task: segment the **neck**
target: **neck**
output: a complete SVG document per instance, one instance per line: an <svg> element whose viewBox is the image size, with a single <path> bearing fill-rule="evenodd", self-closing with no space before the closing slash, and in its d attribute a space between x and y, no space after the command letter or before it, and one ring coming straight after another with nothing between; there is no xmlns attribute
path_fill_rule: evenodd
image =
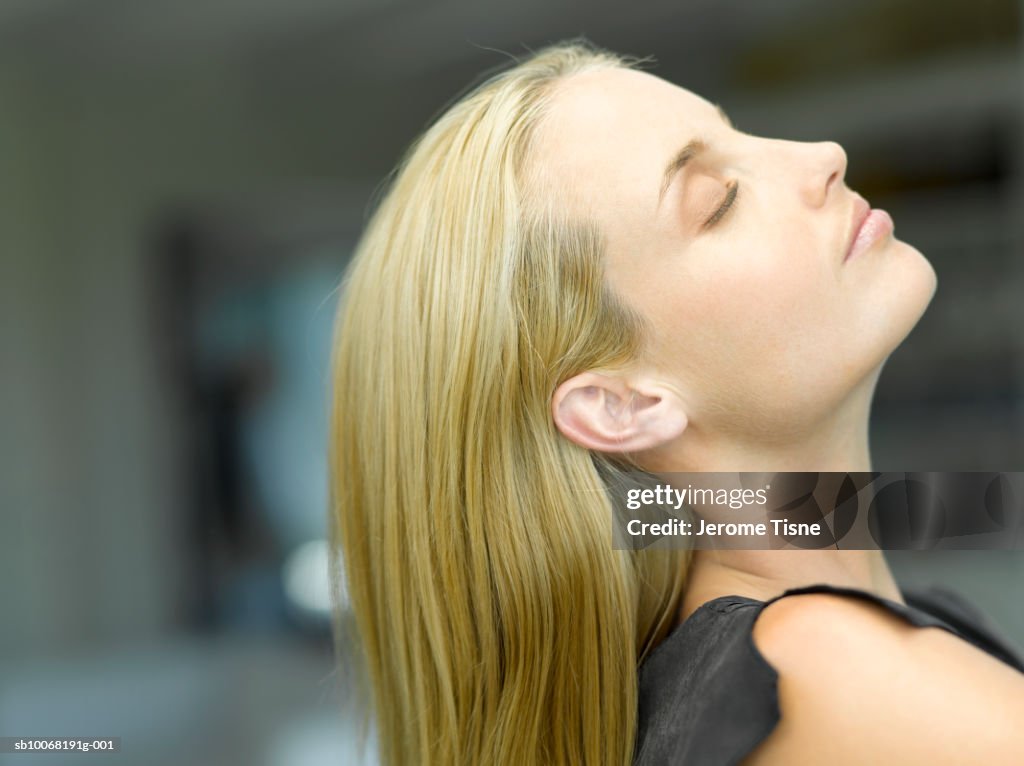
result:
<svg viewBox="0 0 1024 766"><path fill-rule="evenodd" d="M654 470L691 472L807 472L858 472L871 470L868 427L868 419L874 379L870 379L822 419L785 433L778 429L754 434L727 432L715 425L707 425L699 418L695 418L677 442L666 445L661 452L646 456Z"/></svg>
<svg viewBox="0 0 1024 766"><path fill-rule="evenodd" d="M722 595L742 595L766 601L788 589L817 584L856 588L902 604L903 600L882 550L814 550L788 549L784 550L698 550L694 552L679 620L684 619L703 603ZM804 434L798 442L775 444L706 440L695 449L678 452L669 462L678 471L762 471L871 472L868 432L868 417L873 379L813 432ZM687 459L695 453L703 457L698 461Z"/></svg>
<svg viewBox="0 0 1024 766"><path fill-rule="evenodd" d="M702 604L723 595L740 595L763 601L774 597L789 589L819 584L860 589L899 603L904 601L881 550L829 550L779 550L761 551L739 550L697 550L690 568L680 619L685 619Z"/></svg>

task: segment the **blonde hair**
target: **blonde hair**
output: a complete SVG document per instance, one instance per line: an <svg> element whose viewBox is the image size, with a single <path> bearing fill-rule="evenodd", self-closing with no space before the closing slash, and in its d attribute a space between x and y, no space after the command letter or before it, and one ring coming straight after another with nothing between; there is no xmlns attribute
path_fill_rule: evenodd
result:
<svg viewBox="0 0 1024 766"><path fill-rule="evenodd" d="M370 695L382 762L388 766L437 765L630 764L636 731L637 663L672 627L690 557L689 551L627 551L612 549L612 512L601 474L616 465L562 438L551 420L551 396L560 382L587 369L619 369L641 355L645 333L642 318L616 299L604 281L602 232L593 222L569 219L552 190L537 184L532 149L558 83L574 73L638 63L577 40L548 47L480 84L444 112L409 148L365 229L343 284L332 362L333 386L330 445L332 550L334 554L333 582L346 581L356 631L352 653L358 691ZM335 635L344 643L339 602Z"/></svg>

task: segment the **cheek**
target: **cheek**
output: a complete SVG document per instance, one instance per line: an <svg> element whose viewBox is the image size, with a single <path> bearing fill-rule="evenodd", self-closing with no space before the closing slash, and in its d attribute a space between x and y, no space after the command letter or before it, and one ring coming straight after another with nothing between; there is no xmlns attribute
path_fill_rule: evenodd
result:
<svg viewBox="0 0 1024 766"><path fill-rule="evenodd" d="M794 422L793 407L817 411L821 405L819 399L831 397L836 364L844 355L842 344L836 341L837 328L842 324L842 307L837 300L835 275L813 251L803 251L795 242L794 247L752 250L691 274L691 280L676 284L678 299L674 304L662 304L660 327L662 360L688 389L703 413L736 414L759 424Z"/></svg>
<svg viewBox="0 0 1024 766"><path fill-rule="evenodd" d="M693 267L677 287L681 298L664 318L665 332L690 340L685 345L705 360L741 360L745 364L756 364L760 358L783 359L820 340L819 336L832 322L830 304L834 303L834 274L822 267L822 259L814 257L810 243L791 237L789 246L766 247L764 243L747 242L745 246Z"/></svg>

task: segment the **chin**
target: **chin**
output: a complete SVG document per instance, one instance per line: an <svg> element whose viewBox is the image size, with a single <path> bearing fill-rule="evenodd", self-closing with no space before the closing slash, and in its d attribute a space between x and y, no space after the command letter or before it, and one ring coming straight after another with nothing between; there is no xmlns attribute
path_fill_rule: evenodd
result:
<svg viewBox="0 0 1024 766"><path fill-rule="evenodd" d="M918 250L912 246L896 239L893 243L893 250L899 250L893 253L892 268L884 276L889 288L888 293L890 310L887 316L891 341L890 352L899 346L910 333L924 314L937 290L937 274L930 261Z"/></svg>
<svg viewBox="0 0 1024 766"><path fill-rule="evenodd" d="M908 244L897 240L897 244L911 256L907 264L908 291L917 294L917 302L920 306L918 318L922 315L932 299L937 289L937 274L932 264L919 250Z"/></svg>

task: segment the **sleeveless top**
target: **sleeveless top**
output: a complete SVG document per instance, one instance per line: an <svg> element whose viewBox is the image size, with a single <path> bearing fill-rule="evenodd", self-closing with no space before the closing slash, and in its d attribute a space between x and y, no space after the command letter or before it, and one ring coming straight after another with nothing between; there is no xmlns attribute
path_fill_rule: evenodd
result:
<svg viewBox="0 0 1024 766"><path fill-rule="evenodd" d="M858 589L821 584L791 589L765 602L738 595L721 596L700 606L655 647L639 668L639 717L634 766L732 766L741 762L771 733L780 718L776 672L756 647L752 632L755 619L768 604L789 595L814 592L848 595L876 603L917 627L940 626L1024 673L1024 656L1002 636L989 618L951 590L937 587L901 591L906 606Z"/></svg>

